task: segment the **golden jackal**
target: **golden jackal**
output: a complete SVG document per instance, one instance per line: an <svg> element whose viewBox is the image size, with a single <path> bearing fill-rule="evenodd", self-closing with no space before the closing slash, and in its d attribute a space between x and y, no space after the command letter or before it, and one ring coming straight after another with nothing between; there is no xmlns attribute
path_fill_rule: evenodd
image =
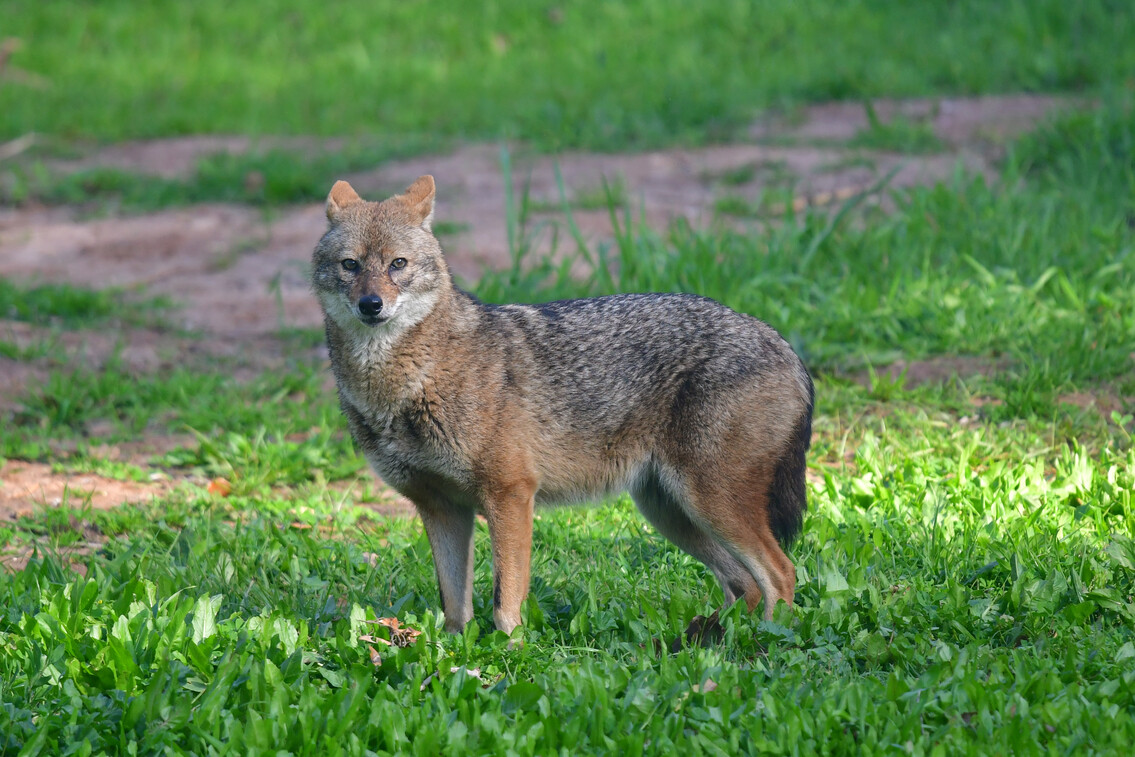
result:
<svg viewBox="0 0 1135 757"><path fill-rule="evenodd" d="M742 596L751 611L764 595L767 618L778 600L793 601L796 572L781 547L799 533L805 504L805 455L810 443L813 385L807 370L785 340L767 324L703 297L680 294L621 295L529 305L486 305L454 286L431 226L435 194L434 178L423 175L402 194L380 202L366 202L345 182L336 182L327 200L328 229L313 252L313 285L323 309L331 363L350 432L379 477L415 503L432 547L447 631L460 632L472 616L474 513L483 513L491 535L494 622L505 633L517 627L529 583L534 508L541 503L588 500L629 489L641 513L672 542L705 564L720 581L727 606Z"/></svg>

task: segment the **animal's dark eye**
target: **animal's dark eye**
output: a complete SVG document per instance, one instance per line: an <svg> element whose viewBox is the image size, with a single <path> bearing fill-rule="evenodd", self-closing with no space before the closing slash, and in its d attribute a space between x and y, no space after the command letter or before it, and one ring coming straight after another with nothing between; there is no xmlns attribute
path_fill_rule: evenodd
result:
<svg viewBox="0 0 1135 757"><path fill-rule="evenodd" d="M358 261L353 259L348 258L341 261L341 264L344 269L348 271L355 271L358 269L359 265Z"/></svg>
<svg viewBox="0 0 1135 757"><path fill-rule="evenodd" d="M406 258L395 258L390 265L394 269L401 269L405 267L407 263Z"/></svg>

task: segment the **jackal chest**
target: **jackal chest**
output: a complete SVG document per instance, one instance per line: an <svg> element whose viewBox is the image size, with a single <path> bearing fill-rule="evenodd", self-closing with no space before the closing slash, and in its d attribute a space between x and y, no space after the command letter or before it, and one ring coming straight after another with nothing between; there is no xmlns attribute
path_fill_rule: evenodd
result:
<svg viewBox="0 0 1135 757"><path fill-rule="evenodd" d="M414 404L405 407L360 413L362 422L353 424L355 437L371 465L382 479L401 491L423 476L451 481L455 487L464 488L472 484L471 465L452 435L428 410Z"/></svg>

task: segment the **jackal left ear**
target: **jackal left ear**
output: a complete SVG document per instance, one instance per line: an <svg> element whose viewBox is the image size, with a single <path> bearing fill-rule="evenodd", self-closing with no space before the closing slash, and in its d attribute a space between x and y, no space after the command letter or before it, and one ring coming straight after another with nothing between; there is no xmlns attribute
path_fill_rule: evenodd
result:
<svg viewBox="0 0 1135 757"><path fill-rule="evenodd" d="M410 185L403 196L403 200L414 221L429 232L434 211L434 203L436 190L434 180L431 175L423 175Z"/></svg>
<svg viewBox="0 0 1135 757"><path fill-rule="evenodd" d="M343 209L362 201L361 198L348 182L339 179L333 186L329 194L326 205L326 213L329 221L334 221Z"/></svg>

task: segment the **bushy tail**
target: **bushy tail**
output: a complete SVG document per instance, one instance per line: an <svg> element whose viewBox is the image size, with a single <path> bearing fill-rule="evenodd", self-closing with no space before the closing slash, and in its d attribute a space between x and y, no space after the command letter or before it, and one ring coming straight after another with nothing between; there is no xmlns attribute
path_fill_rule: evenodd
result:
<svg viewBox="0 0 1135 757"><path fill-rule="evenodd" d="M788 446L775 468L769 494L769 514L771 528L775 537L784 545L790 544L800 533L803 523L803 515L806 509L806 454L810 446L812 420L814 401L814 389L811 378L807 377L808 401L805 410L798 419Z"/></svg>

